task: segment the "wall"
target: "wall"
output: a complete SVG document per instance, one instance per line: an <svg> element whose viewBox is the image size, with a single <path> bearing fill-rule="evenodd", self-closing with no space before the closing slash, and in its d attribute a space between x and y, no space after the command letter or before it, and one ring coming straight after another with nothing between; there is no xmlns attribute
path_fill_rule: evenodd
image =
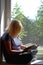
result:
<svg viewBox="0 0 43 65"><path fill-rule="evenodd" d="M0 36L1 34L1 0L0 1Z"/></svg>

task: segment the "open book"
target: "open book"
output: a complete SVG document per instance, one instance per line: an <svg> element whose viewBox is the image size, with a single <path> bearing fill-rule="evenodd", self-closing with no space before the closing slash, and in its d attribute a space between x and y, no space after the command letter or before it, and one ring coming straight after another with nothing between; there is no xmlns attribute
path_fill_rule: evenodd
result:
<svg viewBox="0 0 43 65"><path fill-rule="evenodd" d="M36 48L40 45L37 44L33 44L29 46L22 51L24 52L29 50L33 50L38 49Z"/></svg>

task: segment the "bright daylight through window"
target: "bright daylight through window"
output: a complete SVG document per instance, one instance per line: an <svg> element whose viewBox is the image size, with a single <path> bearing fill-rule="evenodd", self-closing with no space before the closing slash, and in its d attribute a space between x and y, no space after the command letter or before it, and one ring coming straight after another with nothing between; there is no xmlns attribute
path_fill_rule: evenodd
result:
<svg viewBox="0 0 43 65"><path fill-rule="evenodd" d="M19 19L22 23L24 27L23 30L19 36L20 39L23 44L28 44L26 45L33 44L38 44L39 45L38 50L38 54L43 54L43 0L11 0L11 19L15 18L13 19Z"/></svg>

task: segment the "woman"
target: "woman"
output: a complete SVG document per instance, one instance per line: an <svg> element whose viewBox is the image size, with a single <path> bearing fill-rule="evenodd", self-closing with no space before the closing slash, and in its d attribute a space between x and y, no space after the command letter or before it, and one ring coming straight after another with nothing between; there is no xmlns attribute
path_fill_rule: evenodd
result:
<svg viewBox="0 0 43 65"><path fill-rule="evenodd" d="M1 38L2 38L3 41L2 48L3 48L3 50L6 60L7 63L16 63L16 64L21 63L21 64L27 64L27 63L30 63L31 60L32 60L33 57L30 50L30 53L28 52L26 53L23 52L25 48L27 48L27 46L23 45L20 44L20 40L18 39L18 36L22 29L23 27L20 21L17 20L12 20L11 23L6 27L4 34L2 36ZM3 48L3 47L5 47ZM4 49L4 48L6 48ZM6 49L6 50L5 50ZM7 52L6 52L7 51Z"/></svg>

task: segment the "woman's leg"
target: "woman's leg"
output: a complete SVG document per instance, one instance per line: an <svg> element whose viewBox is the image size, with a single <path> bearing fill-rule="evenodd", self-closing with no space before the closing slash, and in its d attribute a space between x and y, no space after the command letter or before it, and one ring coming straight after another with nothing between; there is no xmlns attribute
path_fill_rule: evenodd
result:
<svg viewBox="0 0 43 65"><path fill-rule="evenodd" d="M27 52L28 53L21 54L17 56L16 55L18 62L19 63L26 64L31 62L32 58L33 58L32 55Z"/></svg>
<svg viewBox="0 0 43 65"><path fill-rule="evenodd" d="M32 59L32 55L28 53L24 54L26 53L22 54L14 54L14 55L10 57L10 63L12 64L16 63L14 64L26 64L30 63Z"/></svg>

